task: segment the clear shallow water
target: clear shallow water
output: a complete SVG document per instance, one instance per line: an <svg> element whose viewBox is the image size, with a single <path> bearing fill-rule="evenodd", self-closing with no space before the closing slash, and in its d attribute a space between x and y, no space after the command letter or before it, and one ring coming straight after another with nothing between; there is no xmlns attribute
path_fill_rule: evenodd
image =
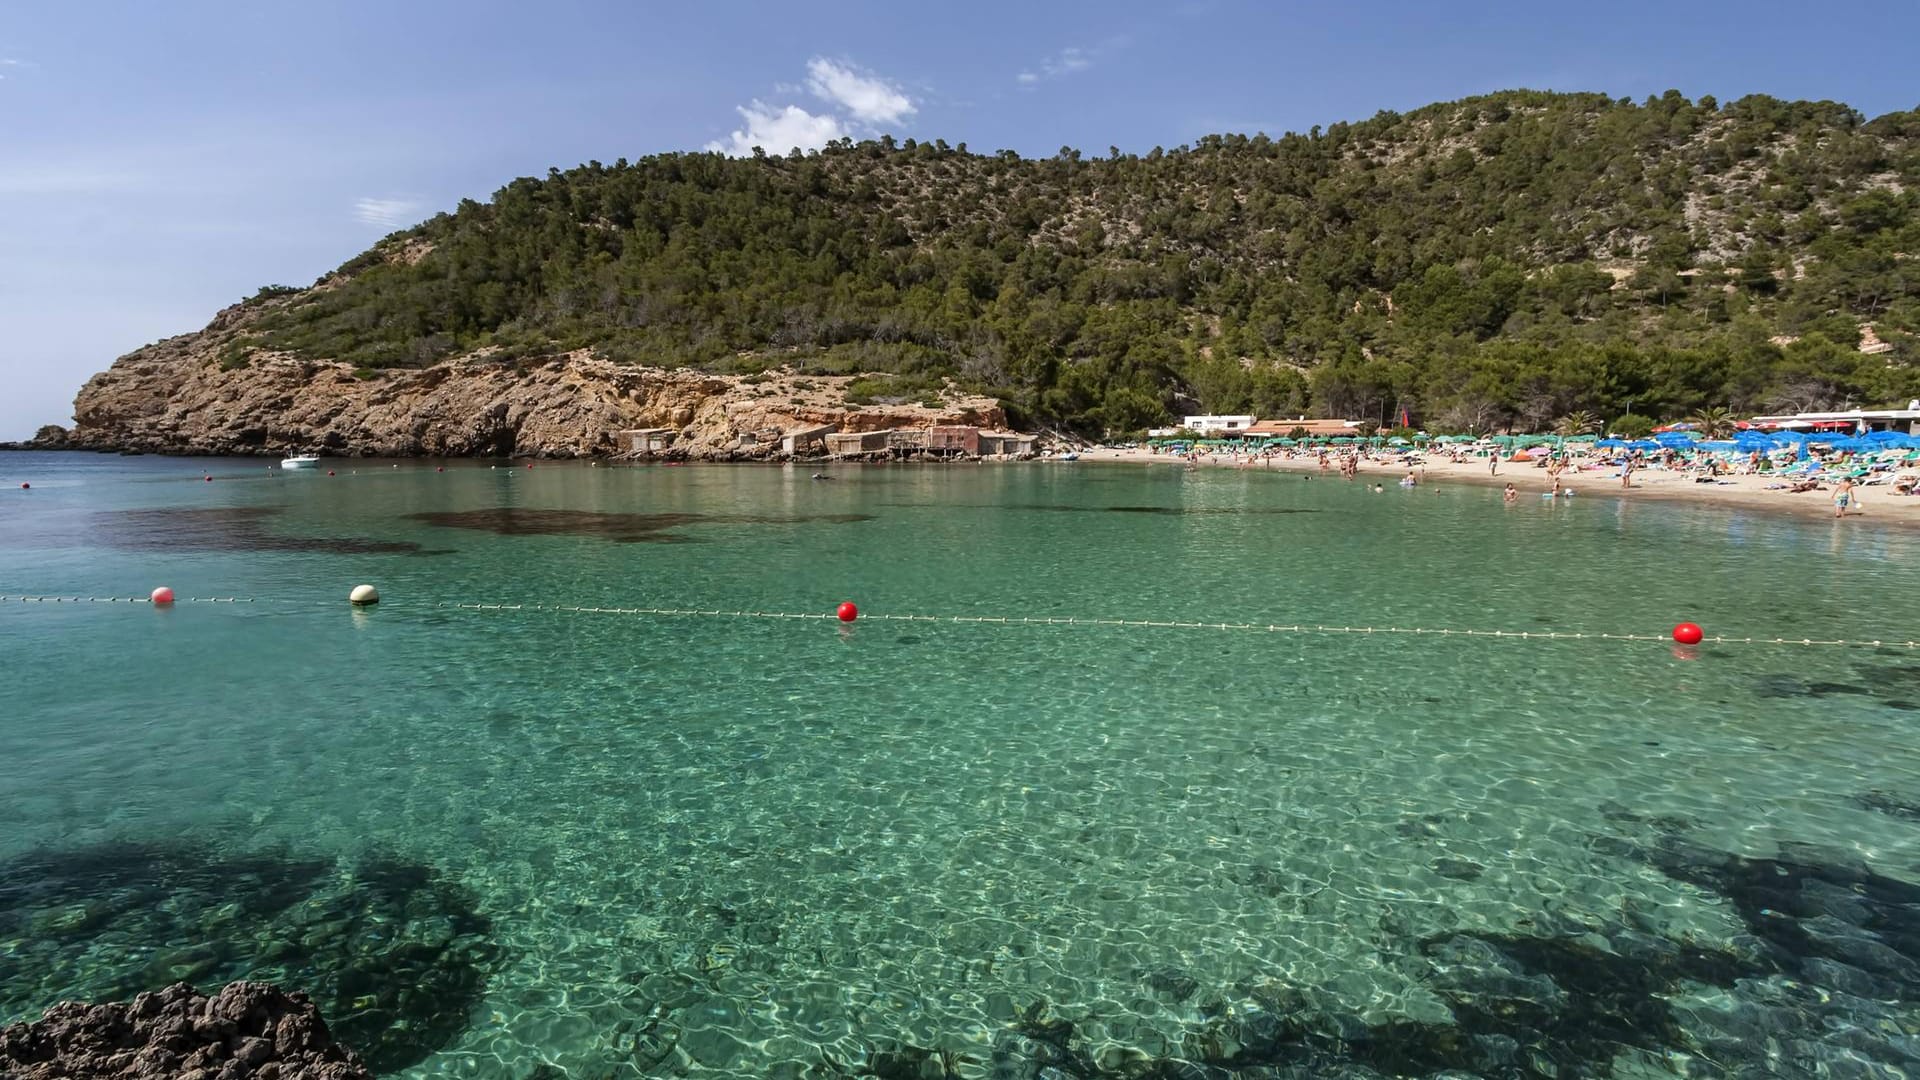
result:
<svg viewBox="0 0 1920 1080"><path fill-rule="evenodd" d="M1717 647L1685 660L1661 643L1287 635L1088 627L799 622L448 610L450 600L821 612L850 597L870 613L1028 615L1649 633L1693 617L1715 634L1909 640L1916 539L1867 527L1588 499L1504 509L1494 488L1368 492L1293 475L1069 466L836 469L829 484L802 468L500 469L357 463L337 477L269 474L259 463L0 455L0 594L254 596L254 606L0 605L0 1021L31 1015L53 1000L255 975L307 987L380 1068L413 1076L814 1076L1395 1075L1909 1075L1920 1028L1920 670L1905 650ZM349 610L344 593L364 580L384 593L377 610Z"/></svg>

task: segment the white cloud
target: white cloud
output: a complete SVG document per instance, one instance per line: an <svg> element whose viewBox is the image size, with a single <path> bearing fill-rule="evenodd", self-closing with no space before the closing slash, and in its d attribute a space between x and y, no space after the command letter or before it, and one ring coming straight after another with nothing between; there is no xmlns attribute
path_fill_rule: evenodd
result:
<svg viewBox="0 0 1920 1080"><path fill-rule="evenodd" d="M356 200L353 215L360 222L392 230L417 223L421 205L418 200L393 198L389 199L364 197Z"/></svg>
<svg viewBox="0 0 1920 1080"><path fill-rule="evenodd" d="M815 115L795 105L774 107L756 100L736 110L745 122L745 129L732 131L728 140L709 142L705 149L738 157L749 156L756 146L771 154L784 154L796 146L804 150L819 149L827 143L849 135L839 118L832 115Z"/></svg>
<svg viewBox="0 0 1920 1080"><path fill-rule="evenodd" d="M0 58L0 69L13 68L24 66L24 62L15 58ZM4 72L0 72L0 80L4 80L7 76Z"/></svg>
<svg viewBox="0 0 1920 1080"><path fill-rule="evenodd" d="M819 98L844 109L857 121L867 125L896 123L918 111L912 99L893 84L882 78L861 72L851 65L816 56L808 62L808 88Z"/></svg>
<svg viewBox="0 0 1920 1080"><path fill-rule="evenodd" d="M1042 62L1042 71L1049 77L1058 77L1078 73L1091 67L1093 62L1087 51L1075 45L1063 49L1053 57Z"/></svg>
<svg viewBox="0 0 1920 1080"><path fill-rule="evenodd" d="M900 123L917 112L917 103L894 82L853 64L816 56L808 61L806 89L831 107L817 114L795 104L771 105L757 99L736 108L745 125L743 129L732 131L727 139L708 142L707 151L747 157L757 147L770 154L783 154L796 147L806 150L822 149L827 143L859 134L878 134L877 125ZM801 92L799 88L779 83L774 89L781 94Z"/></svg>
<svg viewBox="0 0 1920 1080"><path fill-rule="evenodd" d="M1125 48L1132 42L1128 35L1115 35L1089 46L1068 46L1042 59L1035 68L1023 70L1016 75L1016 82L1025 87L1030 87L1044 80L1052 80L1073 76L1091 69L1101 55Z"/></svg>

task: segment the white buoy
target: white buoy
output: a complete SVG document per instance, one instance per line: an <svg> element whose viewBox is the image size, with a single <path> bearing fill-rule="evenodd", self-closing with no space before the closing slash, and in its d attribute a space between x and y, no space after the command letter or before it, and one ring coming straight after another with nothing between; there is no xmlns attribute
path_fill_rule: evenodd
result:
<svg viewBox="0 0 1920 1080"><path fill-rule="evenodd" d="M362 584L353 588L350 594L350 602L358 607L378 603L379 595L375 587L369 584Z"/></svg>

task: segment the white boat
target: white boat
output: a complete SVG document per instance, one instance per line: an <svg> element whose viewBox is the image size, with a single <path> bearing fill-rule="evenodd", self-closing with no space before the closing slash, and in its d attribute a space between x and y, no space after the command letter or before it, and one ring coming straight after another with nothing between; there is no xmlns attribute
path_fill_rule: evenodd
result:
<svg viewBox="0 0 1920 1080"><path fill-rule="evenodd" d="M314 455L301 455L283 459L279 466L283 469L317 468L321 458Z"/></svg>
<svg viewBox="0 0 1920 1080"><path fill-rule="evenodd" d="M1057 452L1054 456L1054 460L1070 462L1079 460L1079 453L1072 451Z"/></svg>

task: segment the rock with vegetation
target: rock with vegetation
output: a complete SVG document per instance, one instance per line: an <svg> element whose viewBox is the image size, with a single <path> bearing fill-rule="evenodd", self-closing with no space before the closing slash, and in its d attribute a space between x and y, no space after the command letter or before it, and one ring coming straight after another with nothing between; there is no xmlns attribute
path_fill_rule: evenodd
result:
<svg viewBox="0 0 1920 1080"><path fill-rule="evenodd" d="M235 982L209 998L183 982L115 1004L58 1003L38 1021L0 1029L0 1073L23 1080L86 1080L97 1077L205 1080L252 1077L262 1080L370 1080L373 1075L352 1050L336 1044L317 1008L304 994L284 992L267 984Z"/></svg>
<svg viewBox="0 0 1920 1080"><path fill-rule="evenodd" d="M1401 414L1434 429L1550 428L1570 416L1679 418L1709 407L1745 412L1908 401L1920 386L1920 112L1866 118L1843 104L1748 97L1726 104L1670 92L1638 104L1601 95L1509 91L1280 137L1217 135L1168 151L1027 159L936 142L841 141L817 153L675 154L551 171L392 235L309 288L267 287L196 334L135 351L87 386L76 405L78 445L278 451L311 440L350 451L482 453L502 448L586 452L610 425L655 425L630 395L668 393L696 414L717 379L838 379L842 399L978 395L1004 402L1015 420L1101 432L1136 431L1182 412L1333 415L1388 424ZM889 393L863 394L853 375Z"/></svg>

